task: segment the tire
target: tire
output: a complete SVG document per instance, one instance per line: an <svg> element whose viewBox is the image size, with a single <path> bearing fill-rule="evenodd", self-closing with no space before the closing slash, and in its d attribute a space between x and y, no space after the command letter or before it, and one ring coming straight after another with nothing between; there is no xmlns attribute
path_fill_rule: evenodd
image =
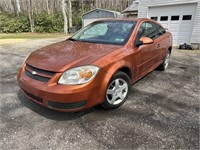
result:
<svg viewBox="0 0 200 150"><path fill-rule="evenodd" d="M170 57L170 51L168 51L163 62L160 66L158 66L157 70L164 71L168 68Z"/></svg>
<svg viewBox="0 0 200 150"><path fill-rule="evenodd" d="M131 85L130 83L131 83L130 79L128 75L124 73L119 71L112 77L106 90L106 93L105 100L101 106L105 109L113 109L118 107L122 105L126 100L129 94L130 89Z"/></svg>

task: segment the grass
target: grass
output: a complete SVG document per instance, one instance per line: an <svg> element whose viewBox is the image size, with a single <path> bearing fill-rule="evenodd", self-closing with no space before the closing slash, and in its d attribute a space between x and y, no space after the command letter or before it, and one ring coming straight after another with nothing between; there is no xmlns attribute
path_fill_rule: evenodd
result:
<svg viewBox="0 0 200 150"><path fill-rule="evenodd" d="M33 39L48 38L53 38L60 37L64 37L67 36L65 37L69 36L63 33L11 33L7 34L3 33L1 34L0 35L0 39Z"/></svg>
<svg viewBox="0 0 200 150"><path fill-rule="evenodd" d="M71 35L69 34L67 35L63 33L11 33L7 34L3 33L0 33L0 45L7 45L23 42L25 42L29 40L41 39L54 38L67 38Z"/></svg>

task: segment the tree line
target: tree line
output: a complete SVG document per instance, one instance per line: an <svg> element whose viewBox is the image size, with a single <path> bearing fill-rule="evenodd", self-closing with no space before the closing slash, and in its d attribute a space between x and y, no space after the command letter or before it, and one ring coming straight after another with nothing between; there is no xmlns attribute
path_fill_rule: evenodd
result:
<svg viewBox="0 0 200 150"><path fill-rule="evenodd" d="M115 10L120 12L126 8L131 5L134 0L0 0L0 17L1 21L0 26L4 27L1 32L5 32L8 25L12 28L12 22L17 22L21 23L20 26L14 27L16 30L22 26L25 28L28 27L28 31L33 32L49 32L52 30L56 32L61 31L68 34L68 29L74 26L81 26L81 15L86 12L96 8ZM9 18L12 18L11 24L9 21ZM55 29L50 29L53 25ZM26 21L26 26L24 25ZM14 19L18 19L17 21ZM7 24L5 23L7 20ZM47 29L44 28L47 27Z"/></svg>

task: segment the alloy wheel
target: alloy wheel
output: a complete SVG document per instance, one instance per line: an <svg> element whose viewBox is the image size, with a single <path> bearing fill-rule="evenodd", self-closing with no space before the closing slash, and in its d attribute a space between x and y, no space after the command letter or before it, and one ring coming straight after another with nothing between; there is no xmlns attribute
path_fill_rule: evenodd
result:
<svg viewBox="0 0 200 150"><path fill-rule="evenodd" d="M106 92L106 98L109 104L110 103L112 105L117 105L124 101L128 93L128 88L129 88L127 83L124 79L118 78L114 80L110 83L110 84Z"/></svg>

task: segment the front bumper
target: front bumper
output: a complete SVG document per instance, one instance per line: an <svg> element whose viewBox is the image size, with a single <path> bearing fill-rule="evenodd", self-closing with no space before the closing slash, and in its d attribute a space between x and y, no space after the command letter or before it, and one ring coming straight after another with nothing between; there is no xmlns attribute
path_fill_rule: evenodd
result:
<svg viewBox="0 0 200 150"><path fill-rule="evenodd" d="M81 85L63 85L57 84L58 79L59 79L62 74L63 73L56 73L53 78L52 78L47 82L41 82L33 79L28 76L24 73L24 67L18 71L18 82L20 87L29 98L33 101L43 106L59 111L67 112L78 111L86 109L98 104L102 103L104 101L106 86L107 88L107 82L109 82L109 80L104 79L102 83L98 81L103 79L106 75L104 71L99 71L95 78L88 83Z"/></svg>

